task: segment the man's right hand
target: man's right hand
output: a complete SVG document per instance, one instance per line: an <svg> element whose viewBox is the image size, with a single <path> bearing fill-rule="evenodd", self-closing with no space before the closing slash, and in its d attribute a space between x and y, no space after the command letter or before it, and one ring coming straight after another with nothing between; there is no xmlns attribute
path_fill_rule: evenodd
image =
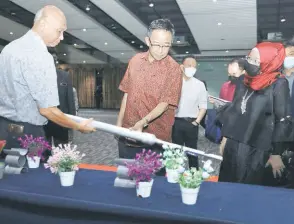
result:
<svg viewBox="0 0 294 224"><path fill-rule="evenodd" d="M213 98L209 97L208 98L209 102L212 104L216 103L215 102L215 100Z"/></svg>
<svg viewBox="0 0 294 224"><path fill-rule="evenodd" d="M93 120L93 118L89 118L91 119L85 120L79 123L79 126L78 131L80 131L82 133L91 133L96 131L96 129L89 125Z"/></svg>

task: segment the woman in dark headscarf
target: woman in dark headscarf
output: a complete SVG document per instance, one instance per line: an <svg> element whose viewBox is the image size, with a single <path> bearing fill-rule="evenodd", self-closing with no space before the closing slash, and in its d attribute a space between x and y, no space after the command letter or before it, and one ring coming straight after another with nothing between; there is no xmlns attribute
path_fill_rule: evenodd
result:
<svg viewBox="0 0 294 224"><path fill-rule="evenodd" d="M288 84L286 79L281 77L279 71L283 64L285 56L285 50L282 44L278 43L263 42L252 49L245 62L245 70L246 72L244 82L238 89L235 94L233 102L220 112L218 118L223 125L221 134L225 137L222 146L224 146L223 155L223 159L220 170L219 181L263 185L267 166L271 166L274 177L281 176L285 167L281 158L282 153L286 150L286 142L291 141L291 134L292 130L290 113L289 108L290 97Z"/></svg>

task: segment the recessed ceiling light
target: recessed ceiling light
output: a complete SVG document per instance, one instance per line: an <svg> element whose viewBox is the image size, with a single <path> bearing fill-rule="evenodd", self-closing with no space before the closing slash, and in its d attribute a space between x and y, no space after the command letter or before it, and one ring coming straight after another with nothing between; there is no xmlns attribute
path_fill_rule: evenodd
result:
<svg viewBox="0 0 294 224"><path fill-rule="evenodd" d="M154 7L154 5L155 4L151 3L150 2L149 7Z"/></svg>
<svg viewBox="0 0 294 224"><path fill-rule="evenodd" d="M87 31L85 27L84 29L81 30L85 32Z"/></svg>
<svg viewBox="0 0 294 224"><path fill-rule="evenodd" d="M143 48L143 45L140 45L140 48Z"/></svg>
<svg viewBox="0 0 294 224"><path fill-rule="evenodd" d="M188 52L190 51L186 51L186 54L190 53Z"/></svg>
<svg viewBox="0 0 294 224"><path fill-rule="evenodd" d="M86 61L83 61L83 63L86 63Z"/></svg>
<svg viewBox="0 0 294 224"><path fill-rule="evenodd" d="M218 22L217 25L220 26L223 24L220 22Z"/></svg>
<svg viewBox="0 0 294 224"><path fill-rule="evenodd" d="M57 64L60 62L56 61L56 65Z"/></svg>
<svg viewBox="0 0 294 224"><path fill-rule="evenodd" d="M108 45L108 43L106 42L103 44Z"/></svg>
<svg viewBox="0 0 294 224"><path fill-rule="evenodd" d="M281 20L282 23L286 21L285 17L284 19L283 17Z"/></svg>
<svg viewBox="0 0 294 224"><path fill-rule="evenodd" d="M10 35L13 35L13 32L10 32Z"/></svg>
<svg viewBox="0 0 294 224"><path fill-rule="evenodd" d="M131 41L132 44L136 43L134 42L136 41Z"/></svg>
<svg viewBox="0 0 294 224"><path fill-rule="evenodd" d="M122 55L124 55L123 51L121 54Z"/></svg>
<svg viewBox="0 0 294 224"><path fill-rule="evenodd" d="M182 41L178 40L175 42L179 43Z"/></svg>
<svg viewBox="0 0 294 224"><path fill-rule="evenodd" d="M86 8L86 11L90 11L90 7L88 5Z"/></svg>
<svg viewBox="0 0 294 224"><path fill-rule="evenodd" d="M75 44L74 42L74 46L77 46L76 42Z"/></svg>
<svg viewBox="0 0 294 224"><path fill-rule="evenodd" d="M226 54L227 53L230 51L226 50Z"/></svg>
<svg viewBox="0 0 294 224"><path fill-rule="evenodd" d="M66 56L66 53L62 54L65 56Z"/></svg>

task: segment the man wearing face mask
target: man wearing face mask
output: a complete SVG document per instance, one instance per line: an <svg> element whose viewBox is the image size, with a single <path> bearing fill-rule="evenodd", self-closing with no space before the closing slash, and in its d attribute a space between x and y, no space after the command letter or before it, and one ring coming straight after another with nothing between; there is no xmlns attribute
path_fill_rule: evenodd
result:
<svg viewBox="0 0 294 224"><path fill-rule="evenodd" d="M228 68L228 81L223 84L221 88L219 96L220 98L228 101L232 101L233 99L236 87L240 81L241 80L243 80L244 72L245 74L244 65L244 60L240 59L234 59L229 63Z"/></svg>
<svg viewBox="0 0 294 224"><path fill-rule="evenodd" d="M183 78L181 97L180 99L179 106L176 111L176 116L172 134L173 142L180 145L184 145L191 148L197 149L198 135L198 131L199 125L206 113L207 107L207 92L205 86L203 82L193 77L196 73L197 69L197 64L196 59L192 56L188 56L183 59L181 67ZM188 154L189 164L190 167L198 167L198 161L197 157L192 156Z"/></svg>

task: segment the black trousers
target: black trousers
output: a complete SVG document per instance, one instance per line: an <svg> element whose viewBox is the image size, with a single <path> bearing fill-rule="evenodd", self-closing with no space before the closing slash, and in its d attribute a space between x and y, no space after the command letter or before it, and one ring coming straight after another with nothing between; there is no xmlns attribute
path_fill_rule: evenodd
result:
<svg viewBox="0 0 294 224"><path fill-rule="evenodd" d="M6 144L5 149L17 148L21 148L18 138L23 136L26 135L32 135L35 137L45 137L45 134L42 126L33 125L25 122L18 122L12 121L3 117L0 117L0 140L6 140ZM5 156L2 151L2 157L4 157Z"/></svg>
<svg viewBox="0 0 294 224"><path fill-rule="evenodd" d="M150 150L157 153L162 153L163 151L162 147L159 145L136 147L130 146L126 144L123 142L120 141L118 142L119 158L129 159L133 159L135 158L137 153L141 153L143 149ZM165 168L163 168L155 174L158 176L164 176L165 174Z"/></svg>
<svg viewBox="0 0 294 224"><path fill-rule="evenodd" d="M173 126L172 133L172 139L173 143L195 149L197 149L199 127L192 124L192 120L191 122L184 119L178 118L176 118ZM194 167L199 168L198 157L191 155L188 152L187 154L189 162L189 167Z"/></svg>

